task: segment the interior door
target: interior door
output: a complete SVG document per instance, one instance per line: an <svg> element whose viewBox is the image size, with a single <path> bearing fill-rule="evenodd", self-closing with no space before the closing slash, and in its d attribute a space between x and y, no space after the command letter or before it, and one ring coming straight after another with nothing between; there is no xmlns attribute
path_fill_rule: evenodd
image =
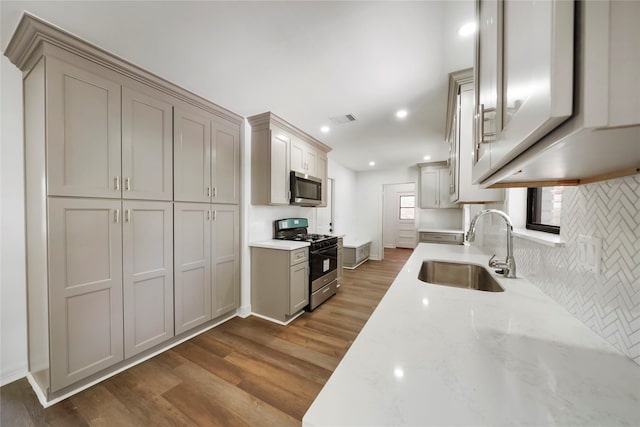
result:
<svg viewBox="0 0 640 427"><path fill-rule="evenodd" d="M415 248L416 244L415 211L416 213L416 198L414 190L409 192L400 192L396 193L397 212L398 212L396 229L397 229L395 246L399 248Z"/></svg>

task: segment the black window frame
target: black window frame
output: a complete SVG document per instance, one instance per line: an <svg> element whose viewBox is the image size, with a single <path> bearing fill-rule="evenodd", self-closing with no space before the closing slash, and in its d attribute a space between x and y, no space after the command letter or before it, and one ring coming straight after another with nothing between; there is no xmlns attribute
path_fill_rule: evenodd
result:
<svg viewBox="0 0 640 427"><path fill-rule="evenodd" d="M560 235L560 226L546 224L540 223L541 213L541 197L542 187L527 188L527 200L526 223L526 229L545 232Z"/></svg>

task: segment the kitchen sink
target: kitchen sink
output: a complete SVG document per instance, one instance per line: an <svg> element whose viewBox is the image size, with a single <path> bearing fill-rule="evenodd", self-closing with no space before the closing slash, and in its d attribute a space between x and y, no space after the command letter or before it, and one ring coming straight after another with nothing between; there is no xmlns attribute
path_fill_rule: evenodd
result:
<svg viewBox="0 0 640 427"><path fill-rule="evenodd" d="M463 263L427 260L422 263L418 278L422 281L427 283L492 292L503 292L504 290L487 270L480 265Z"/></svg>

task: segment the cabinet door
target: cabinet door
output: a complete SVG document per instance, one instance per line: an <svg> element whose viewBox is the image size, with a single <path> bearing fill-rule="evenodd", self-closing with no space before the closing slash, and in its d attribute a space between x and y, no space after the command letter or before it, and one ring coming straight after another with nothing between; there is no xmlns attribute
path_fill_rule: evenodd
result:
<svg viewBox="0 0 640 427"><path fill-rule="evenodd" d="M173 208L171 202L131 201L123 201L123 257L124 333L125 359L130 357L174 336L173 311Z"/></svg>
<svg viewBox="0 0 640 427"><path fill-rule="evenodd" d="M121 198L120 174L121 170L120 97L120 85L98 75L47 56L46 69L47 164L48 184L48 195L65 196L78 196L112 198Z"/></svg>
<svg viewBox="0 0 640 427"><path fill-rule="evenodd" d="M289 178L290 180L288 163L289 150L289 141L286 136L282 135L275 129L271 131L271 156L270 169L271 184L270 188L271 196L270 200L271 204L279 204L288 205L290 201L289 191L290 189Z"/></svg>
<svg viewBox="0 0 640 427"><path fill-rule="evenodd" d="M317 166L316 175L313 175L322 180L322 190L321 203L318 207L327 207L327 193L329 190L329 184L327 179L328 165L327 158L326 154L322 153L318 153L317 157L316 166Z"/></svg>
<svg viewBox="0 0 640 427"><path fill-rule="evenodd" d="M291 138L290 151L290 170L295 171L302 173L307 173L305 153L306 153L306 144L299 140L295 138Z"/></svg>
<svg viewBox="0 0 640 427"><path fill-rule="evenodd" d="M439 194L439 173L438 169L431 169L423 168L421 171L420 208L435 208L439 207L438 198Z"/></svg>
<svg viewBox="0 0 640 427"><path fill-rule="evenodd" d="M211 290L213 317L227 313L239 306L239 212L237 206L223 205L212 205L212 275L212 290Z"/></svg>
<svg viewBox="0 0 640 427"><path fill-rule="evenodd" d="M474 139L475 143L474 154L473 180L476 182L490 174L491 161L490 143L495 140L495 133L501 129L501 105L497 102L502 96L502 85L497 83L502 79L501 67L502 43L502 3L497 0L479 0L476 4L479 27L476 44L476 64L475 68L476 96L476 113L474 119Z"/></svg>
<svg viewBox="0 0 640 427"><path fill-rule="evenodd" d="M122 87L122 174L123 198L132 199L173 200L173 178L172 174L173 160L172 105L160 99L137 92L127 87Z"/></svg>
<svg viewBox="0 0 640 427"><path fill-rule="evenodd" d="M215 203L231 203L235 204L239 203L240 181L240 130L239 126L220 118L215 117L212 123L212 185L213 189L212 194L212 201Z"/></svg>
<svg viewBox="0 0 640 427"><path fill-rule="evenodd" d="M438 199L439 201L439 208L453 208L457 206L450 201L450 193L451 187L450 182L451 178L449 168L441 168L438 172L439 177L438 181L439 191L438 189L439 195Z"/></svg>
<svg viewBox="0 0 640 427"><path fill-rule="evenodd" d="M315 177L319 177L318 167L317 162L318 164L318 155L316 151L310 147L307 147L305 152L306 172L307 174Z"/></svg>
<svg viewBox="0 0 640 427"><path fill-rule="evenodd" d="M301 263L291 267L290 272L289 310L288 315L292 315L304 308L309 303L309 281L308 272L309 268L307 263Z"/></svg>
<svg viewBox="0 0 640 427"><path fill-rule="evenodd" d="M175 107L174 112L174 200L192 202L209 202L211 197L211 116L202 111L188 110Z"/></svg>
<svg viewBox="0 0 640 427"><path fill-rule="evenodd" d="M174 238L175 304L175 331L176 335L211 319L211 235L210 204L197 204L175 203L174 208Z"/></svg>
<svg viewBox="0 0 640 427"><path fill-rule="evenodd" d="M51 370L51 391L54 392L116 363L123 360L122 252L121 202L117 200L49 198L49 274Z"/></svg>

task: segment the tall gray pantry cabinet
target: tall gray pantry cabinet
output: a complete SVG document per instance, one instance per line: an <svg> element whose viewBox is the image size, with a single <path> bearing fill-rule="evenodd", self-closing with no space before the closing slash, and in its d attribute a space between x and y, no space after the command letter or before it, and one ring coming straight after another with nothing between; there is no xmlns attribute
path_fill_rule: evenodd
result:
<svg viewBox="0 0 640 427"><path fill-rule="evenodd" d="M239 305L239 253L240 143L242 118L31 16L24 15L5 53L24 73L25 157L29 373L47 402L130 365L232 315Z"/></svg>

